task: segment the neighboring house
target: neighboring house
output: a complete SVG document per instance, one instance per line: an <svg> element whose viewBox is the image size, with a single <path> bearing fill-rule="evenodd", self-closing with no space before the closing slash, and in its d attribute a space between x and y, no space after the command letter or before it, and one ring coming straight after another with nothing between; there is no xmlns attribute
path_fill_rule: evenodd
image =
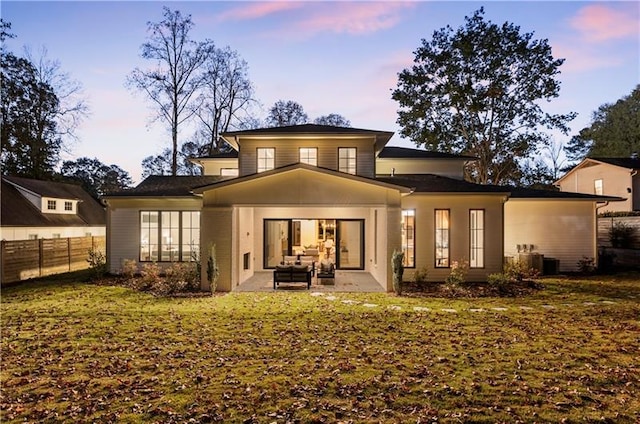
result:
<svg viewBox="0 0 640 424"><path fill-rule="evenodd" d="M16 240L94 236L104 236L106 232L106 212L103 206L83 189L79 185L9 176L2 176L0 192L1 203L0 240Z"/></svg>
<svg viewBox="0 0 640 424"><path fill-rule="evenodd" d="M329 257L339 269L368 273L387 289L391 290L391 258L394 250L405 251L405 279L411 279L415 270L427 267L429 280L442 281L450 274L453 262L463 260L469 263L468 281L485 281L488 275L502 271L505 256L513 256L526 249L559 259L561 271L573 271L584 256L596 258L596 203L616 199L591 195L522 189L469 183L463 180L463 167L472 157L397 147L385 147L393 132L305 124L297 126L230 132L221 135L236 152L195 159L208 175L175 177L150 176L135 188L104 197L108 207L107 255L111 272L118 272L126 259L134 259L141 263L191 260L195 251L202 250L201 265L206 269L208 247L215 245L220 273L217 290L230 291L259 271L271 270L288 255L303 253ZM203 271L203 289L209 287Z"/></svg>
<svg viewBox="0 0 640 424"><path fill-rule="evenodd" d="M640 159L636 158L586 158L562 177L554 184L564 192L571 192L620 197L627 200L605 205L598 211L602 212L609 211L613 212L618 211L640 211L640 176L638 172L640 168Z"/></svg>

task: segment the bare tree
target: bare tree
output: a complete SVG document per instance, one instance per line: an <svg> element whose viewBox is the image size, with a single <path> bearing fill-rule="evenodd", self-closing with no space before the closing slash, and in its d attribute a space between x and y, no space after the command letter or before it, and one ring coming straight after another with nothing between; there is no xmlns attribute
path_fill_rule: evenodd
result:
<svg viewBox="0 0 640 424"><path fill-rule="evenodd" d="M202 89L198 103L194 110L200 121L202 129L198 132L207 138L208 152L211 153L220 150L219 139L219 134L225 132L231 127L241 127L248 116L248 108L251 103L255 103L254 97L254 89L249 79L247 62L242 59L237 52L228 47L220 49L216 47L208 57L204 65L204 71L202 77Z"/></svg>
<svg viewBox="0 0 640 424"><path fill-rule="evenodd" d="M141 57L155 62L155 67L147 70L135 69L129 76L127 81L129 86L146 94L158 109L156 119L161 119L170 125L172 137L172 154L171 167L172 175L176 175L178 167L178 138L179 126L194 115L194 109L190 107L202 82L199 71L215 47L211 41L197 42L191 40L189 33L193 26L191 15L183 16L179 10L172 11L164 6L164 19L159 23L148 22L149 40L142 45Z"/></svg>
<svg viewBox="0 0 640 424"><path fill-rule="evenodd" d="M297 102L289 100L290 101L279 100L273 105L269 111L269 114L267 118L267 125L274 127L304 124L309 121L308 116L304 111L303 107Z"/></svg>
<svg viewBox="0 0 640 424"><path fill-rule="evenodd" d="M328 115L318 117L314 121L315 124L322 125L326 125L340 127L351 127L350 121L341 115L332 113Z"/></svg>
<svg viewBox="0 0 640 424"><path fill-rule="evenodd" d="M37 55L34 55L31 49L25 47L24 52L24 57L32 63L36 71L36 75L38 82L50 86L54 91L58 99L58 106L54 118L57 124L56 129L59 136L73 140L77 140L76 131L80 124L89 114L89 106L83 90L82 84L78 81L73 79L69 73L62 71L61 65L59 60L53 60L48 58L48 52L46 48L42 47Z"/></svg>

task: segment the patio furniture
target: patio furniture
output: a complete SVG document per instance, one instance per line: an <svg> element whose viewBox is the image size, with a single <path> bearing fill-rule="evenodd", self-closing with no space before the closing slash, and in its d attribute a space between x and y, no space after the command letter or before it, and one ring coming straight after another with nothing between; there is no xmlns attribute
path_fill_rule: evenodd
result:
<svg viewBox="0 0 640 424"><path fill-rule="evenodd" d="M273 273L273 277L274 291L280 283L307 283L307 289L310 289L311 283L312 272L310 267L306 265L277 265Z"/></svg>
<svg viewBox="0 0 640 424"><path fill-rule="evenodd" d="M320 262L320 265L317 272L318 283L322 284L327 284L331 285L335 284L335 265L332 261L324 260Z"/></svg>

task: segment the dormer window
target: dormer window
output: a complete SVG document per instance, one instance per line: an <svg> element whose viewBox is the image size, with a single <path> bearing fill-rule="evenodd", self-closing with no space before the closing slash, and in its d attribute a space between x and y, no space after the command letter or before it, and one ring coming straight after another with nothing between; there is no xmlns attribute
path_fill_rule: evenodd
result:
<svg viewBox="0 0 640 424"><path fill-rule="evenodd" d="M314 166L317 166L317 148L299 148L299 162L307 164Z"/></svg>
<svg viewBox="0 0 640 424"><path fill-rule="evenodd" d="M55 200L48 200L47 203L47 210L56 210L57 208L57 201Z"/></svg>
<svg viewBox="0 0 640 424"><path fill-rule="evenodd" d="M275 168L275 148L257 148L257 171L258 173L267 171Z"/></svg>
<svg viewBox="0 0 640 424"><path fill-rule="evenodd" d="M356 173L356 148L352 147L348 148L338 148L338 170L341 172L347 173L355 175Z"/></svg>
<svg viewBox="0 0 640 424"><path fill-rule="evenodd" d="M70 201L65 201L64 204L64 210L67 211L73 211L73 203Z"/></svg>

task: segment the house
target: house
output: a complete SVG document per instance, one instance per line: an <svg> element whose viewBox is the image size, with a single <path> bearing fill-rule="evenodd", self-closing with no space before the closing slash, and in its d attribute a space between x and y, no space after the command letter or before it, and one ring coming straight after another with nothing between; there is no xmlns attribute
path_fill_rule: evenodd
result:
<svg viewBox="0 0 640 424"><path fill-rule="evenodd" d="M20 240L50 238L59 238L93 236L104 236L106 232L106 213L104 207L83 189L79 185L48 181L44 181L12 176L2 176L0 192L1 203L0 240Z"/></svg>
<svg viewBox="0 0 640 424"><path fill-rule="evenodd" d="M621 212L640 211L640 176L638 172L640 168L640 160L636 157L629 158L586 158L554 183L564 192L590 193L590 194L620 197L627 200L604 205L599 212Z"/></svg>
<svg viewBox="0 0 640 424"><path fill-rule="evenodd" d="M395 249L405 251L405 278L410 279L416 270L427 267L429 280L444 281L455 261L466 260L469 264L468 281L485 281L489 274L501 272L505 257L535 253L559 259L561 272L576 270L578 259L597 256L595 239L597 202L616 199L584 194L518 189L511 187L474 184L463 180L463 167L472 157L398 147L386 146L393 132L306 124L295 126L228 132L221 136L233 148L233 152L194 159L202 166L205 175L176 177L158 176L147 178L135 188L104 197L108 208L107 255L111 272L118 272L125 260L135 259L140 263L153 262L189 261L215 244L220 272L217 290L230 291L259 271L271 270L288 256L298 254L317 255L333 262L338 270L368 273L384 288L391 290L391 258ZM206 253L200 259L206 270ZM204 274L202 286L209 288Z"/></svg>

